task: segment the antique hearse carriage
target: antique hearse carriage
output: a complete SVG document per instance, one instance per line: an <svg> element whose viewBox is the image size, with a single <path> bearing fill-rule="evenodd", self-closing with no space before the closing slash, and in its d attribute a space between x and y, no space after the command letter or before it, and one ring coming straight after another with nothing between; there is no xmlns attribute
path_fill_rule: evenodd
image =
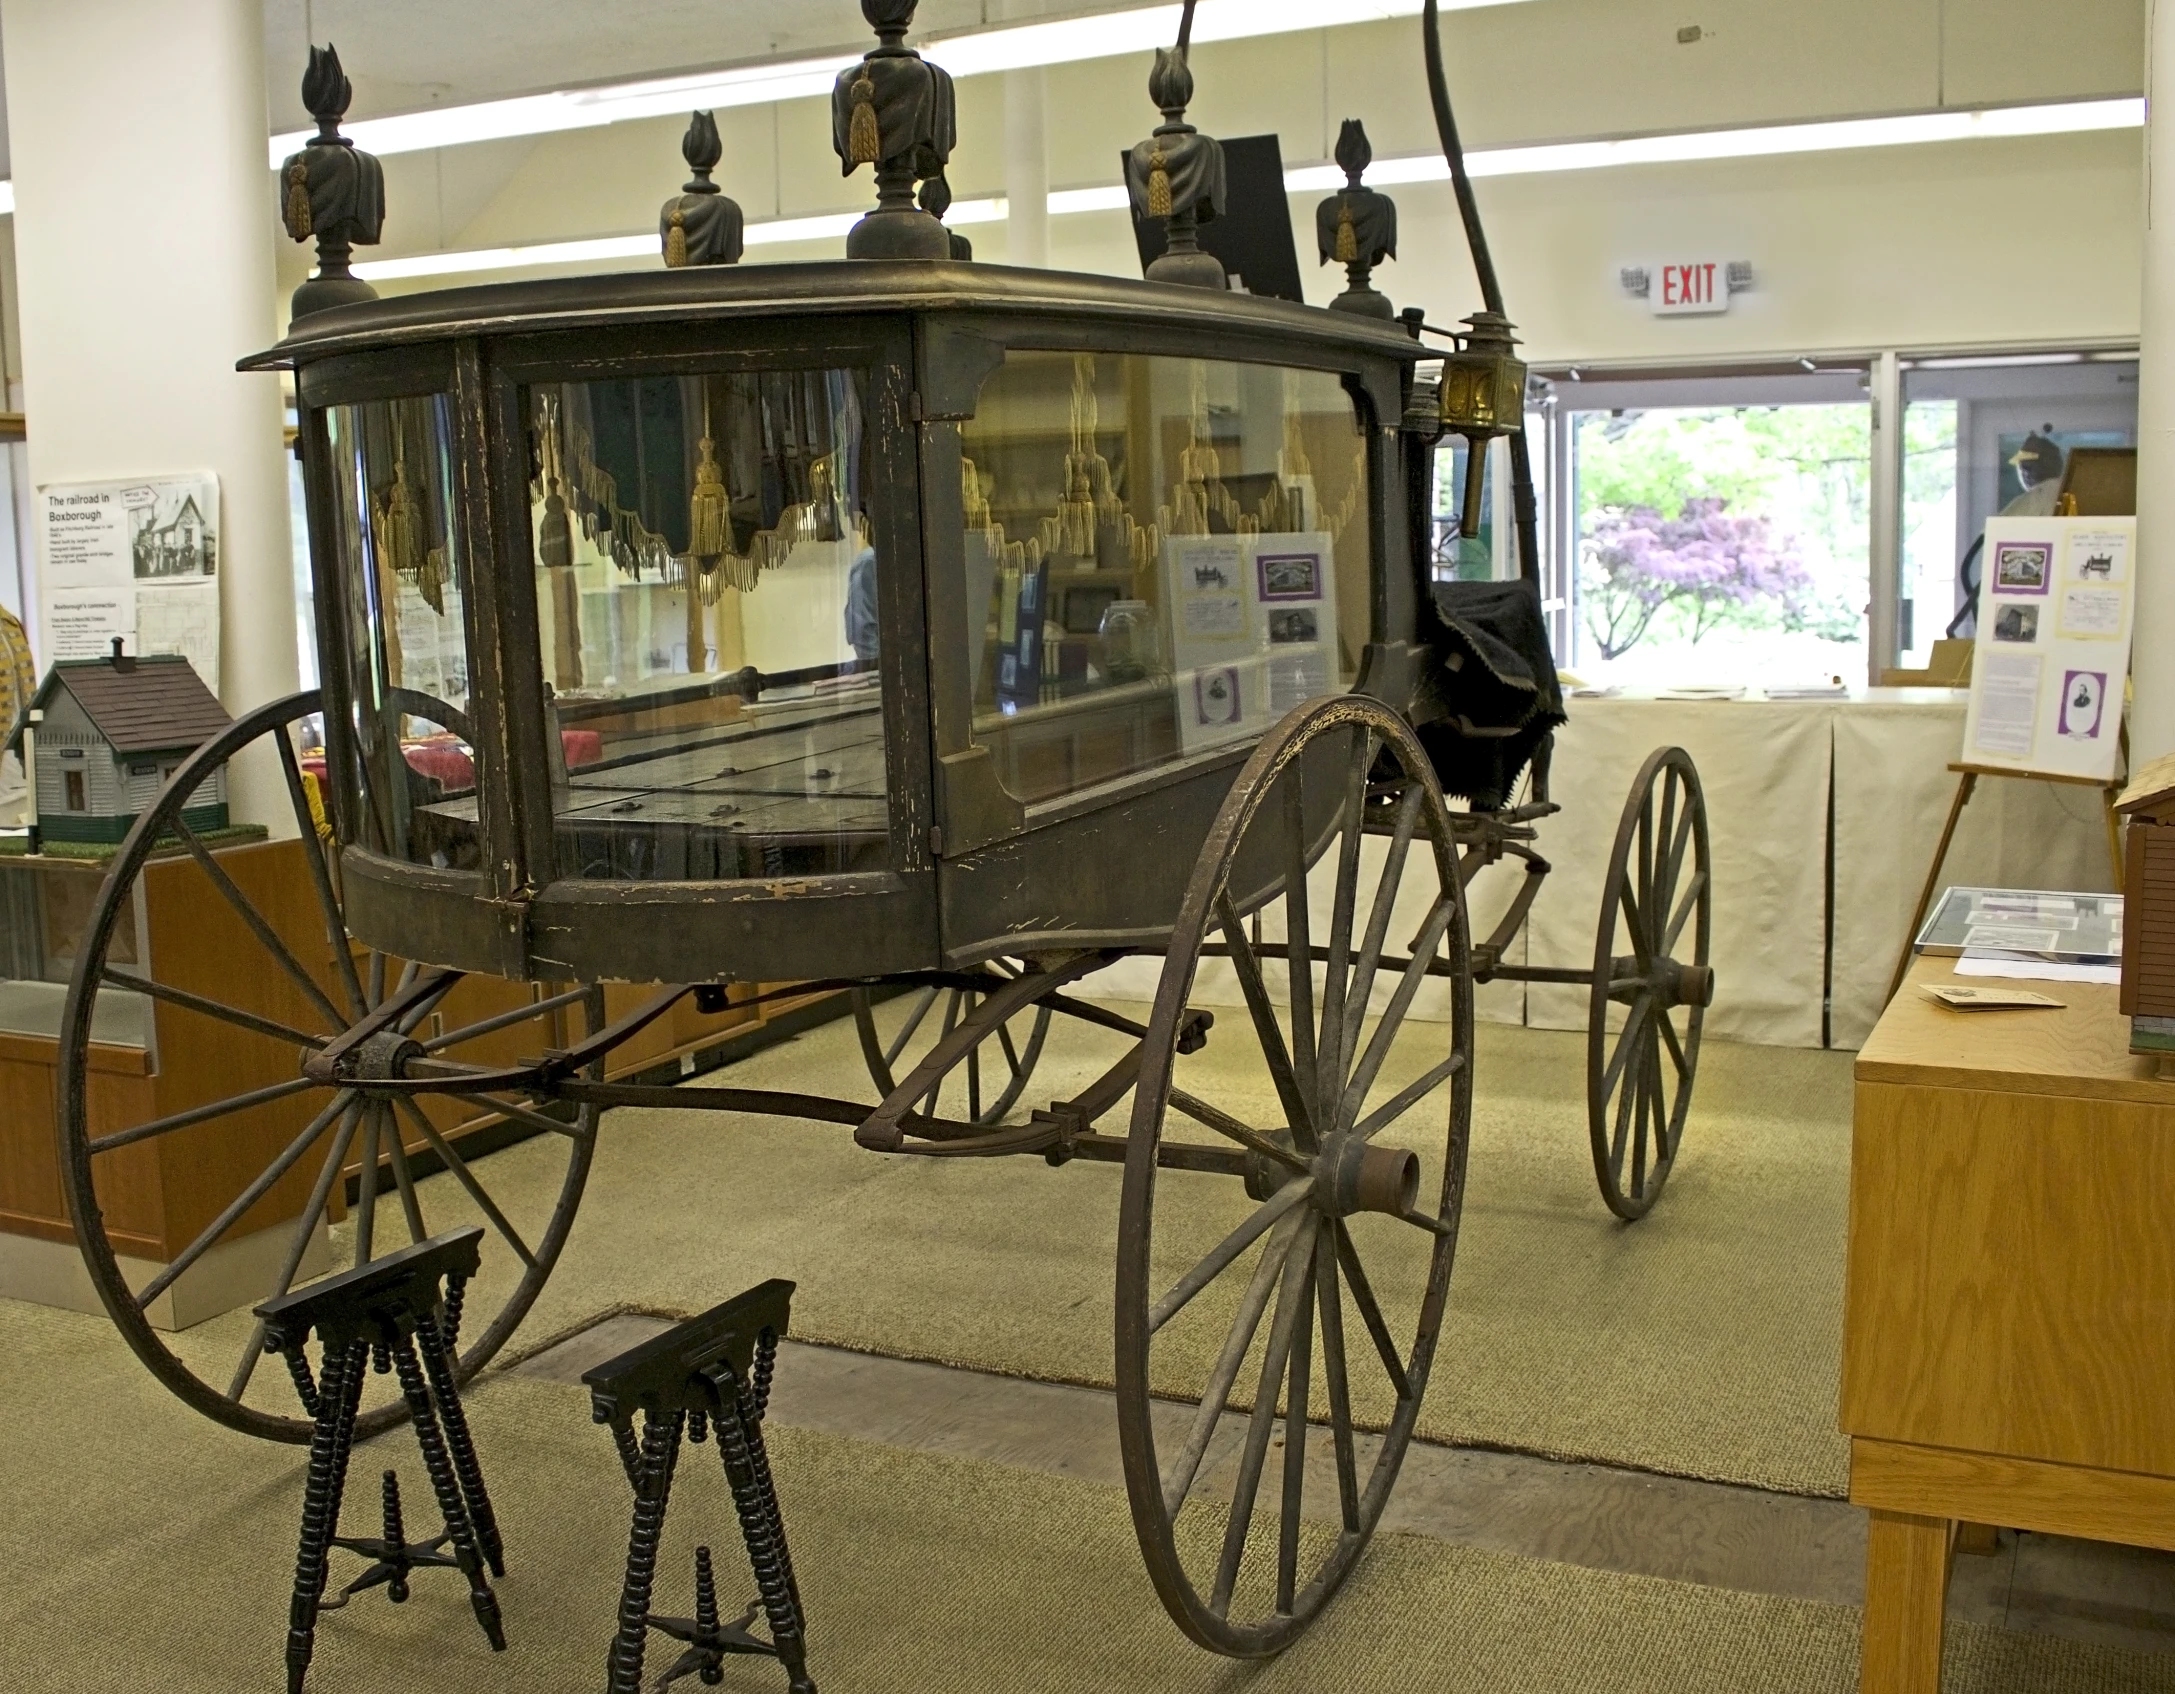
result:
<svg viewBox="0 0 2175 1694"><path fill-rule="evenodd" d="M1627 1219L1651 1206L1677 1154L1710 991L1706 817L1689 760L1665 749L1639 774L1622 820L1591 967L1543 969L1505 960L1547 867L1534 848L1557 704L1527 540L1519 582L1437 583L1427 529L1437 440L1516 430L1524 380L1497 312L1438 349L1367 301L1332 312L1227 291L880 254L833 264L713 266L457 289L312 311L252 366L296 373L324 687L249 715L196 757L134 829L82 941L63 1035L63 1171L92 1276L133 1347L178 1394L224 1424L280 1440L308 1435L255 1385L261 1334L234 1327L227 1355L152 1327L150 1304L231 1233L276 1221L275 1290L306 1277L325 1238L357 1263L445 1217L482 1219L500 1240L464 1369L489 1360L533 1301L571 1227L604 1108L655 1103L839 1122L873 1153L1121 1163L1115 1375L1132 1512L1158 1593L1195 1640L1232 1654L1273 1652L1320 1610L1377 1524L1416 1419L1439 1337L1463 1191L1478 981L1579 982L1591 991L1591 1132L1603 1197ZM856 993L882 1102L604 1079L603 1060L683 999L745 1003L771 984ZM100 995L148 995L168 1042L223 1042L274 1078L161 1119L96 1108ZM155 1275L133 1266L105 1210L150 1142L223 1136L263 1149L257 1171ZM186 853L268 957L261 979L184 987L122 946L136 882ZM191 792L231 764L240 792L291 810L310 936L236 883L182 817ZM1124 1055L1069 1098L1029 1112L1031 1073L1053 1014L1126 1036ZM461 1101L554 1150L510 1188L434 1108ZM1085 995L1092 972L1131 958L1161 972L1145 1020ZM1466 883L1505 858L1524 876L1493 936L1468 935ZM1187 1085L1202 1045L1243 1043L1259 1086L1207 1099ZM1167 62L1154 170L1177 172L1173 254L1195 265ZM1320 1531L1300 1525L1309 1421L1324 1422L1336 1502ZM919 239L897 181L934 173L879 156L878 248ZM1323 224L1364 289L1369 207L1355 201ZM451 1015L468 976L534 984L509 1011ZM667 256L738 246L668 201ZM675 983L607 1021L600 982ZM1287 1430L1273 1514L1254 1510L1278 1422ZM841 156L858 133L842 77Z"/></svg>

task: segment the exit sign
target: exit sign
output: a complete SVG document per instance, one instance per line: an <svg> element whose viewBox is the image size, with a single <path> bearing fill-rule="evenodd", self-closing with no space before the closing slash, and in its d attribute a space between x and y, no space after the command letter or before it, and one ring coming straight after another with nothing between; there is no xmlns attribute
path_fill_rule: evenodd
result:
<svg viewBox="0 0 2175 1694"><path fill-rule="evenodd" d="M1729 308L1731 292L1728 263L1720 260L1691 260L1659 263L1654 269L1648 293L1650 308L1655 315L1689 315L1725 313Z"/></svg>

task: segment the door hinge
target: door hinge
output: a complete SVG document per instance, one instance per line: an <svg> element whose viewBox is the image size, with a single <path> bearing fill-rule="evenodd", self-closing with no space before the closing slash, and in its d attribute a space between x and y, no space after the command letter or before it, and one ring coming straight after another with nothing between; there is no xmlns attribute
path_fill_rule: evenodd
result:
<svg viewBox="0 0 2175 1694"><path fill-rule="evenodd" d="M942 857L944 849L943 832L940 825L930 825L928 832L928 845L932 856Z"/></svg>

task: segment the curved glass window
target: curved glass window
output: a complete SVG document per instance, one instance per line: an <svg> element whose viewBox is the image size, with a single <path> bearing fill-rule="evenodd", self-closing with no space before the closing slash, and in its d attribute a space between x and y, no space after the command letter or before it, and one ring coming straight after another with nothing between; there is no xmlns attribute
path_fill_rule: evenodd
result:
<svg viewBox="0 0 2175 1694"><path fill-rule="evenodd" d="M968 628L975 740L992 748L1001 781L1021 801L1043 801L1215 747L1254 740L1295 705L1351 686L1372 622L1365 429L1336 373L1184 358L1012 350L983 386L975 417L963 426Z"/></svg>
<svg viewBox="0 0 2175 1694"><path fill-rule="evenodd" d="M863 480L864 372L835 369L746 370L539 385L527 390L534 587L545 684L558 876L618 880L707 880L818 874L888 867L888 809L880 681L879 563Z"/></svg>
<svg viewBox="0 0 2175 1694"><path fill-rule="evenodd" d="M467 573L454 523L452 425L445 395L330 406L325 415L332 469L335 564L346 626L352 724L359 768L346 785L365 849L410 862L459 869L481 868L477 773L468 716L470 670L463 607Z"/></svg>

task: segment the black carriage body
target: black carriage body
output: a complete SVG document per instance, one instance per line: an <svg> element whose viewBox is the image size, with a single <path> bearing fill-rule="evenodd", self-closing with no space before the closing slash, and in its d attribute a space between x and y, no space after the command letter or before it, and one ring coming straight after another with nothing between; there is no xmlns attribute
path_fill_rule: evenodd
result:
<svg viewBox="0 0 2175 1694"><path fill-rule="evenodd" d="M314 314L252 365L296 370L326 706L326 768L353 928L368 943L433 963L543 980L769 981L936 970L1000 954L1163 943L1206 829L1252 743L1297 698L1356 686L1403 713L1419 685L1415 622L1425 573L1416 525L1432 434L1402 428L1421 348L1396 326L1269 300L1102 278L974 265L839 263L689 270L449 290ZM681 582L691 607L702 576L700 493L731 519L722 570L768 559L755 593L796 582L802 556L832 559L810 591L771 595L813 666L746 661L691 633L692 664L628 688L584 686L590 627L628 596L578 591L567 545ZM1163 647L1137 682L1111 657L1110 606L1144 601ZM1070 504L1020 542L991 514L1048 506L1030 484L1060 462ZM875 652L838 646L839 561L856 548L875 583L848 582L844 618L876 617ZM419 588L457 636L429 667L414 663ZM827 428L835 448L794 470L778 430ZM626 415L662 422L669 444L637 460L625 453ZM763 524L820 460L816 493ZM744 402L760 425L713 450ZM753 444L761 461L739 485L730 458ZM411 731L435 718L442 735L420 755ZM1068 379L1072 450L1057 452ZM1131 443L1114 470L1095 443ZM1173 719L1222 713L1205 733Z"/></svg>

